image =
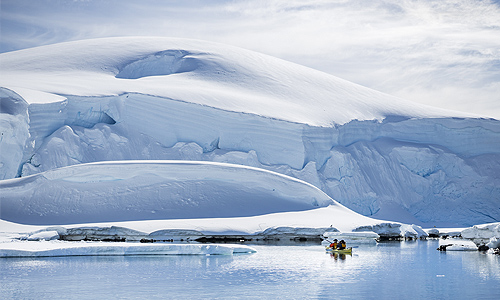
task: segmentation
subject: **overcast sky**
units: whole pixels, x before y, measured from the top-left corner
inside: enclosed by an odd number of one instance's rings
[[[451,109],[472,112],[500,119],[500,0],[290,0],[264,0],[260,1],[222,0],[211,1],[193,0],[166,1],[153,0],[0,0],[0,53],[42,45],[89,38],[120,36],[165,36],[191,38],[220,42],[264,53],[320,70],[371,88],[414,101]]]

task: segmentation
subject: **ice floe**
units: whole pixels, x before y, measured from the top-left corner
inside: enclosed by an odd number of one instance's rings
[[[71,242],[51,241],[42,242],[18,241],[20,242],[0,243],[0,257],[42,257],[65,256],[104,256],[143,255],[227,255],[257,252],[251,247],[243,245],[200,244],[183,244],[161,243],[150,244],[138,243],[100,242]]]

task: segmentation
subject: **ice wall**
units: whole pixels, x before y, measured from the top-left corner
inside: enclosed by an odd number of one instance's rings
[[[233,163],[268,169],[304,180],[320,188],[337,201],[362,214],[392,220],[431,225],[468,225],[500,221],[500,122],[494,120],[445,118],[441,119],[412,119],[388,116],[383,122],[371,121],[352,121],[346,124],[329,127],[318,127],[268,118],[250,114],[231,112],[191,103],[136,93],[128,93],[119,96],[99,97],[84,97],[68,96],[65,101],[43,105],[39,104],[29,106],[30,120],[29,141],[34,147],[24,149],[23,176],[75,164],[107,160],[151,159],[198,160]],[[15,161],[4,154],[3,161]],[[18,140],[17,148],[22,148],[22,140]]]
[[[29,127],[28,104],[24,99],[17,94],[7,89],[0,87],[0,180],[16,177],[20,164],[22,166],[24,149],[29,137]]]

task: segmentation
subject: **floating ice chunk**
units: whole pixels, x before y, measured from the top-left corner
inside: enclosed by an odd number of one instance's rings
[[[401,226],[401,235],[402,237],[415,239],[428,237],[428,234],[419,226],[413,224],[411,225],[407,225],[405,224]]]
[[[160,243],[150,244],[132,243],[78,242],[13,242],[0,244],[0,257],[42,257],[65,256],[111,256],[134,255],[231,255],[234,253],[253,253],[257,251],[253,248],[242,245],[201,244],[166,244]]]
[[[489,239],[494,237],[496,238],[500,238],[500,222],[495,223],[485,224],[479,225],[475,225],[472,227],[465,229],[461,232],[462,237],[468,239]]]
[[[485,245],[488,246],[490,248],[500,248],[500,239],[498,238],[490,238],[490,241]]]
[[[448,239],[444,240],[440,240],[439,243],[440,247],[437,249],[445,248],[445,251],[478,251],[478,248],[474,242],[466,240],[460,239]]]

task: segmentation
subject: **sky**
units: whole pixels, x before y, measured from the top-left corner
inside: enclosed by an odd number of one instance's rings
[[[313,68],[380,91],[414,101],[439,107],[475,113],[485,117],[500,119],[500,0],[257,0],[253,1],[235,0],[177,0],[170,1],[149,0],[0,0],[0,53],[54,43],[93,38],[121,36],[161,36],[191,38],[218,42],[253,50]]]

